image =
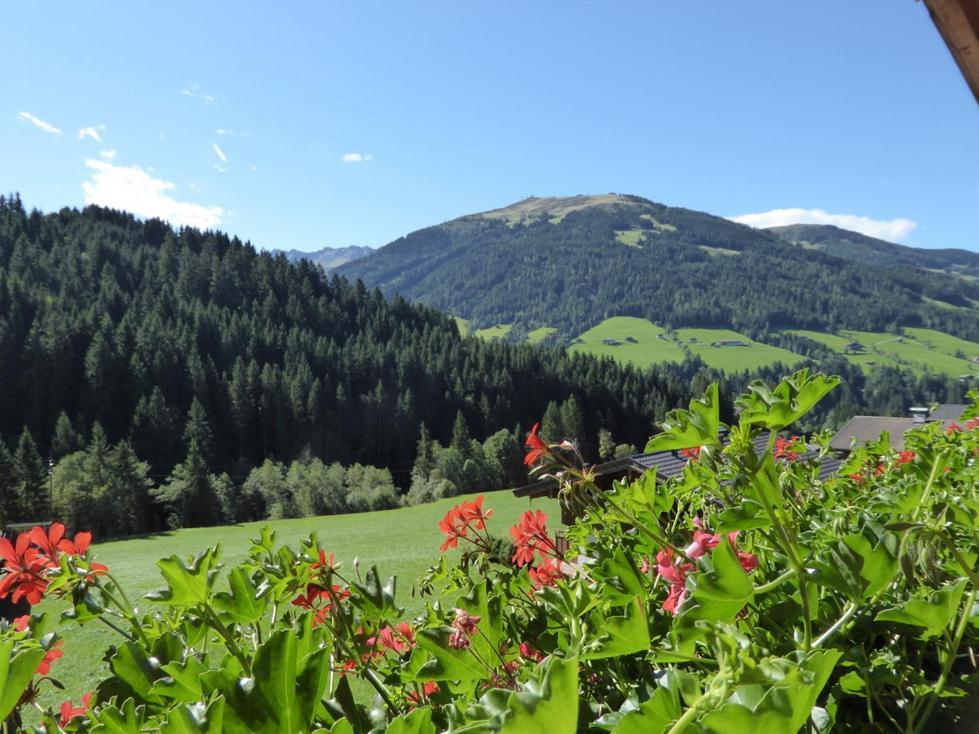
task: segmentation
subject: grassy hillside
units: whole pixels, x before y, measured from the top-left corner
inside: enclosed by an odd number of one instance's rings
[[[460,497],[431,504],[395,510],[184,530],[131,539],[94,544],[94,551],[99,561],[106,564],[137,605],[142,595],[162,587],[162,580],[155,564],[157,559],[174,554],[188,556],[216,543],[221,545],[225,567],[245,559],[251,538],[257,537],[261,528],[267,524],[277,532],[277,542],[294,545],[315,531],[324,547],[333,551],[348,573],[353,573],[352,562],[359,558],[362,570],[376,564],[382,576],[398,576],[398,598],[409,618],[423,610],[423,600],[412,596],[413,584],[423,571],[438,560],[441,538],[436,524]],[[52,675],[63,682],[76,701],[81,693],[91,689],[108,668],[100,659],[106,647],[119,641],[118,635],[100,624],[93,623],[83,628],[72,626],[64,630],[64,657],[53,664]],[[532,508],[529,500],[515,498],[509,490],[486,495],[485,506],[495,511],[487,524],[495,535],[504,536],[523,511]],[[536,500],[532,507],[545,510],[553,524],[558,522],[560,514],[556,500]],[[60,702],[66,695],[47,687],[43,702],[50,703]],[[57,602],[45,603],[42,609],[63,609]]]
[[[695,355],[699,357],[709,366],[730,372],[750,370],[777,363],[781,363],[789,367],[801,361],[803,357],[788,350],[755,341],[738,332],[726,329],[710,329],[686,328],[676,330],[676,337]],[[722,345],[721,341],[740,341],[747,346],[732,346]]]
[[[965,340],[931,329],[907,327],[899,334],[889,332],[844,330],[837,334],[806,330],[794,330],[790,332],[811,339],[827,346],[865,369],[881,366],[903,367],[921,375],[927,372],[950,375],[954,377],[979,374],[979,365],[970,360],[979,356],[979,344]],[[864,348],[859,351],[847,350],[846,346],[852,342],[857,342]]]
[[[611,317],[580,335],[570,346],[570,350],[600,356],[610,356],[623,363],[627,362],[643,367],[662,362],[681,362],[684,358],[683,351],[661,328],[644,319],[629,317]],[[617,344],[604,344],[603,340],[614,340]]]
[[[610,356],[621,362],[630,362],[642,367],[664,362],[681,362],[685,357],[684,348],[710,366],[729,371],[744,371],[780,362],[788,366],[796,364],[802,357],[790,351],[757,342],[735,331],[724,329],[707,329],[689,328],[679,329],[672,334],[644,319],[629,317],[611,317],[585,332],[572,343],[570,349],[598,356]],[[739,341],[747,346],[721,346],[723,340]],[[614,344],[606,344],[604,340],[614,340]]]

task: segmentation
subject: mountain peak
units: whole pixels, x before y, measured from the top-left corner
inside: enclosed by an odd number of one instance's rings
[[[546,218],[558,223],[571,212],[594,207],[607,207],[615,205],[641,205],[651,203],[640,197],[613,193],[594,195],[578,195],[559,197],[543,197],[531,196],[504,207],[461,217],[462,221],[476,218],[493,219],[501,219],[514,224]]]

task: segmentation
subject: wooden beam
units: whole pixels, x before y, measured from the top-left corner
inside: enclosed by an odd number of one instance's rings
[[[930,15],[975,97],[979,103],[979,0],[924,0]]]

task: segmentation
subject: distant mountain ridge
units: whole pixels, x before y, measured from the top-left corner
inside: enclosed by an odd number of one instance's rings
[[[873,265],[904,265],[929,270],[940,270],[953,275],[966,275],[979,277],[979,253],[955,248],[930,249],[918,248],[897,244],[831,225],[795,224],[770,228],[766,230],[791,243],[820,250],[825,253],[853,261]]]
[[[325,247],[316,251],[302,251],[293,249],[287,251],[275,250],[283,254],[292,262],[305,259],[322,266],[326,272],[330,272],[343,265],[371,254],[375,250],[371,247],[354,245],[343,247]]]
[[[613,315],[638,316],[664,326],[726,327],[754,335],[789,327],[834,331],[841,328],[883,329],[897,325],[933,327],[966,338],[979,339],[979,284],[968,279],[978,257],[964,251],[921,251],[838,230],[757,230],[708,213],[660,204],[637,196],[606,194],[524,199],[509,206],[464,216],[413,232],[360,259],[338,267],[338,273],[468,319],[475,328],[514,323],[513,339],[537,327],[553,327],[571,337]],[[793,236],[809,244],[790,247]]]

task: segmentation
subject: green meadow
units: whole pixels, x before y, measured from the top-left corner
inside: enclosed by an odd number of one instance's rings
[[[684,358],[683,350],[671,340],[664,330],[645,319],[619,316],[606,319],[599,324],[580,335],[569,348],[571,352],[580,352],[598,356],[609,356],[621,362],[630,362],[640,367],[644,367],[663,362],[681,362]],[[612,345],[603,343],[606,340],[615,340],[619,344]]]
[[[186,529],[130,539],[93,543],[92,549],[98,561],[107,565],[137,607],[151,606],[141,597],[164,586],[155,561],[173,554],[186,557],[219,543],[225,567],[245,560],[251,539],[258,536],[261,528],[268,525],[276,532],[278,543],[294,546],[315,532],[324,548],[335,553],[336,562],[343,564],[343,574],[354,575],[353,561],[359,560],[361,574],[375,564],[383,577],[397,576],[397,597],[409,619],[424,610],[424,600],[413,593],[413,585],[426,569],[438,561],[442,537],[436,525],[450,507],[466,498],[457,497],[426,505],[377,512],[261,522],[229,526]],[[60,631],[64,641],[64,656],[53,664],[51,675],[66,685],[65,693],[45,685],[41,703],[56,705],[70,695],[76,700],[106,675],[109,666],[101,659],[107,647],[120,641],[119,635],[98,622],[81,627],[67,623]],[[554,527],[559,527],[560,515],[557,501],[518,499],[509,490],[487,494],[483,505],[494,511],[487,523],[493,535],[505,536],[524,510],[543,509]],[[38,611],[58,613],[66,607],[63,601],[44,601]],[[219,579],[216,589],[225,588]]]
[[[836,334],[804,330],[794,330],[790,332],[822,343],[865,369],[883,366],[900,367],[911,370],[918,374],[932,373],[945,374],[953,377],[979,374],[979,365],[971,360],[979,356],[979,345],[932,329],[906,327],[899,333],[849,330],[843,330]],[[846,344],[857,341],[864,348],[859,351],[846,351]]]

